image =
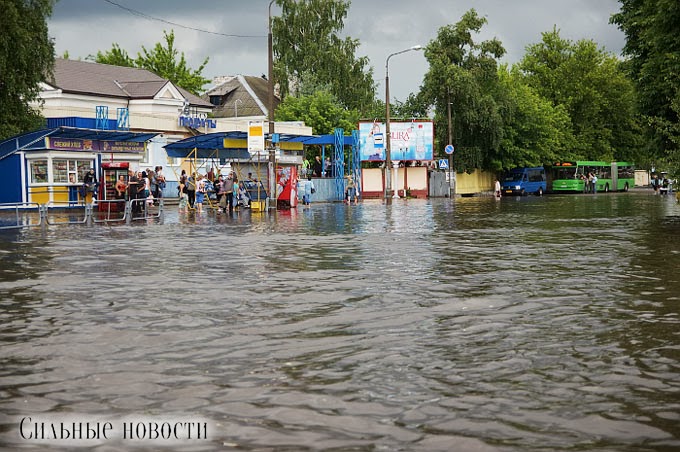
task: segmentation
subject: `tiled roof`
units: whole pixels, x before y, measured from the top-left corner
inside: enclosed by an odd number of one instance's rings
[[[268,116],[268,81],[262,77],[237,75],[239,76],[224,77],[223,82],[206,92],[203,99],[210,99],[211,96],[221,96],[221,104],[214,107],[213,112],[214,117],[235,117],[237,113],[239,117],[246,117]],[[275,106],[279,104],[280,100],[275,96],[274,100]]]
[[[153,98],[169,81],[145,69],[109,65],[82,61],[55,58],[54,79],[47,83],[65,92],[108,97],[118,97],[130,99],[138,99]],[[211,106],[206,101],[173,84],[192,105],[205,106]]]

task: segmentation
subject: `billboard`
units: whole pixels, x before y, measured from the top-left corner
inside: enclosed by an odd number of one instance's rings
[[[390,121],[390,147],[392,160],[433,160],[433,143],[434,139],[433,122],[429,121],[410,121],[406,122]],[[373,122],[359,122],[359,135],[360,157],[362,161],[384,161],[386,150],[385,123]]]

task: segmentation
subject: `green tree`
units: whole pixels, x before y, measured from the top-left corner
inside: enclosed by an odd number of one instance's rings
[[[526,83],[543,97],[550,100],[554,106],[562,106],[570,116],[574,139],[572,149],[563,149],[564,156],[572,154],[574,158],[597,160],[628,159],[640,144],[635,104],[636,100],[634,87],[624,73],[618,60],[612,55],[601,49],[591,40],[581,40],[574,42],[561,38],[558,30],[554,28],[551,32],[542,33],[542,42],[528,46],[526,54],[518,64],[518,68],[525,74]]]
[[[411,93],[404,102],[396,100],[394,103],[390,102],[390,118],[394,120],[407,120],[428,118],[428,110],[429,106],[423,101],[422,97]],[[381,99],[375,99],[372,107],[362,114],[362,119],[371,120],[384,120],[386,112],[385,102]]]
[[[188,67],[184,53],[179,51],[175,46],[175,39],[174,30],[169,33],[164,31],[165,46],[158,42],[151,50],[142,46],[142,52],[133,60],[124,49],[122,49],[115,42],[109,51],[103,52],[99,51],[96,56],[87,58],[99,63],[141,68],[149,70],[194,94],[199,95],[204,85],[210,81],[201,75],[209,60],[207,56],[197,70]]]
[[[322,87],[329,90],[344,107],[364,112],[371,108],[375,95],[375,85],[367,57],[354,57],[360,41],[347,37],[343,39],[338,35],[343,29],[349,6],[349,1],[337,0],[276,0],[276,4],[282,7],[281,15],[272,19],[273,48],[275,61],[274,82],[279,84],[282,97],[299,93],[308,94]]]
[[[95,57],[91,59],[98,63],[118,66],[131,67],[135,67],[135,60],[131,58],[125,50],[120,48],[118,44],[114,43],[111,49],[105,52],[98,51]]]
[[[39,112],[30,105],[39,99],[39,83],[51,79],[54,62],[54,45],[48,34],[46,19],[52,14],[53,0],[1,0],[0,5],[0,30],[0,103],[0,139],[5,138],[38,128],[45,123]]]
[[[341,106],[333,94],[328,91],[320,90],[313,94],[298,96],[288,96],[277,106],[275,121],[304,121],[306,125],[312,127],[313,134],[333,134],[335,128],[340,127],[347,131],[355,129],[359,118],[358,112],[354,110],[348,110]]]
[[[504,55],[505,51],[500,41],[494,39],[477,43],[473,38],[473,33],[478,33],[488,20],[479,16],[473,8],[465,13],[458,23],[440,28],[436,39],[430,42],[425,49],[425,55],[430,67],[426,75],[419,95],[422,104],[435,106],[435,116],[437,149],[442,149],[449,141],[447,134],[448,126],[448,103],[452,104],[452,144],[456,145],[455,164],[458,170],[471,170],[475,168],[490,168],[496,162],[503,131],[502,117],[494,96],[498,91],[498,59]]]
[[[611,22],[618,25],[627,38],[623,53],[628,57],[624,64],[638,91],[639,107],[648,124],[650,159],[661,158],[668,158],[680,169],[680,32],[680,3],[676,0],[618,0],[621,4],[621,11],[611,17]]]
[[[355,129],[359,118],[357,110],[349,110],[341,106],[333,94],[326,90],[319,90],[315,93],[298,96],[288,96],[281,102],[277,108],[275,116],[275,121],[303,121],[308,126],[312,127],[312,133],[321,135],[334,133],[335,128],[343,128],[345,132]],[[319,155],[319,149],[307,146],[305,159],[313,159],[314,155]]]
[[[498,70],[503,100],[501,109],[504,127],[497,161],[493,166],[497,168],[508,169],[527,166],[538,166],[564,159],[572,159],[577,156],[567,154],[565,150],[571,149],[573,140],[569,115],[561,105],[555,106],[548,100],[536,93],[534,89],[526,84],[522,75],[517,69],[509,70],[507,66],[503,66]]]

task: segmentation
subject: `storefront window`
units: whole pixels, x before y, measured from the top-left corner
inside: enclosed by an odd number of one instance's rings
[[[78,162],[77,160],[77,177],[76,179],[78,183],[83,182],[84,177],[85,175],[89,170],[89,169],[93,167],[93,162],[91,161],[83,161],[79,160]]]
[[[31,183],[48,183],[48,164],[47,159],[40,159],[38,160],[31,160],[30,165]]]
[[[54,159],[52,163],[53,173],[53,182],[58,183],[64,183],[68,182],[68,160]]]
[[[54,159],[52,162],[53,176],[53,183],[70,183],[74,184],[82,182],[85,174],[87,173],[92,166],[92,161]]]

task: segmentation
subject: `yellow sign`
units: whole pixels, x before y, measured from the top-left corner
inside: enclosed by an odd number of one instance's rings
[[[264,150],[265,141],[264,136],[264,121],[249,121],[248,128],[248,152],[256,152]]]

